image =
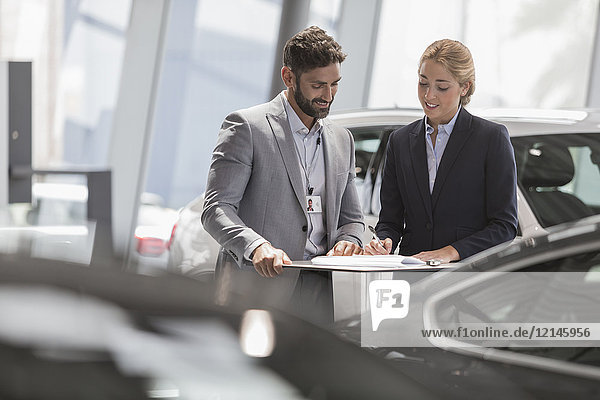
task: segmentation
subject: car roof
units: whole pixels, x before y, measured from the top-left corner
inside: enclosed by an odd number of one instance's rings
[[[475,108],[468,111],[474,115],[500,123],[506,126],[511,136],[525,136],[541,134],[592,133],[600,133],[600,110],[590,109],[570,109],[566,110],[554,109],[520,109],[498,108]],[[423,117],[423,111],[419,108],[396,108],[394,109],[366,109],[339,111],[332,113],[329,118],[333,121],[348,128],[375,127],[393,127],[405,125]]]

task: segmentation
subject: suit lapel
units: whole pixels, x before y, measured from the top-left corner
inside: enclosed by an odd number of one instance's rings
[[[338,228],[335,226],[335,217],[338,211],[334,209],[337,202],[337,173],[340,169],[338,165],[339,161],[338,157],[336,157],[335,151],[338,147],[336,143],[336,136],[332,131],[327,122],[325,122],[322,129],[322,138],[324,157],[326,181],[325,179],[326,207],[326,230],[328,233],[328,240],[329,238],[329,233],[334,231]],[[328,243],[330,247],[333,245]]]
[[[472,133],[471,129],[471,124],[472,116],[462,107],[455,125],[443,154],[437,173],[432,195],[432,202],[434,209],[446,179],[451,169],[464,145]]]
[[[425,146],[425,129],[423,119],[410,134],[409,138],[410,146],[410,153],[413,169],[419,192],[428,215],[432,215],[431,196],[429,190],[429,175],[427,165],[427,156]]]
[[[275,137],[279,149],[289,178],[297,199],[308,220],[308,218],[305,207],[305,188],[303,188],[300,165],[295,146],[293,137],[282,100],[277,96],[271,103],[271,110],[266,116]]]

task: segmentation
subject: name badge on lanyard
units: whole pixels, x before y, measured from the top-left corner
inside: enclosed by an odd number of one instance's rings
[[[321,197],[319,196],[312,196],[308,195],[310,196],[306,196],[306,209],[309,214],[312,213],[321,213],[322,211]]]

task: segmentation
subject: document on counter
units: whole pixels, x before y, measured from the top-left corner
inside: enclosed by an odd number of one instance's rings
[[[364,272],[407,271],[415,270],[418,271],[436,271],[440,269],[457,267],[456,265],[448,264],[444,264],[433,267],[427,265],[424,261],[411,257],[399,255],[379,255],[375,256],[367,255],[355,255],[351,256],[319,256],[314,258],[310,261],[293,261],[291,265],[283,265],[287,267],[309,269],[339,271]]]

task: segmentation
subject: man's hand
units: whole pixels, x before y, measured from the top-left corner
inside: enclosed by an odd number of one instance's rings
[[[255,269],[261,276],[269,278],[274,277],[282,273],[283,269],[282,264],[291,264],[292,262],[286,253],[282,250],[275,248],[268,242],[262,244],[255,249],[253,253],[252,260]]]
[[[414,257],[423,261],[432,260],[438,260],[442,263],[447,263],[452,261],[456,261],[460,260],[460,256],[456,249],[449,245],[439,249],[431,251],[427,251],[421,252],[413,256]]]
[[[381,242],[385,245],[383,246],[380,245],[377,240],[373,239],[370,243],[368,243],[364,250],[365,254],[372,255],[386,255],[391,253],[392,249],[392,238],[387,238]]]
[[[359,255],[363,253],[363,249],[358,245],[354,243],[347,241],[343,240],[336,243],[332,249],[325,255],[330,256],[344,256]]]

